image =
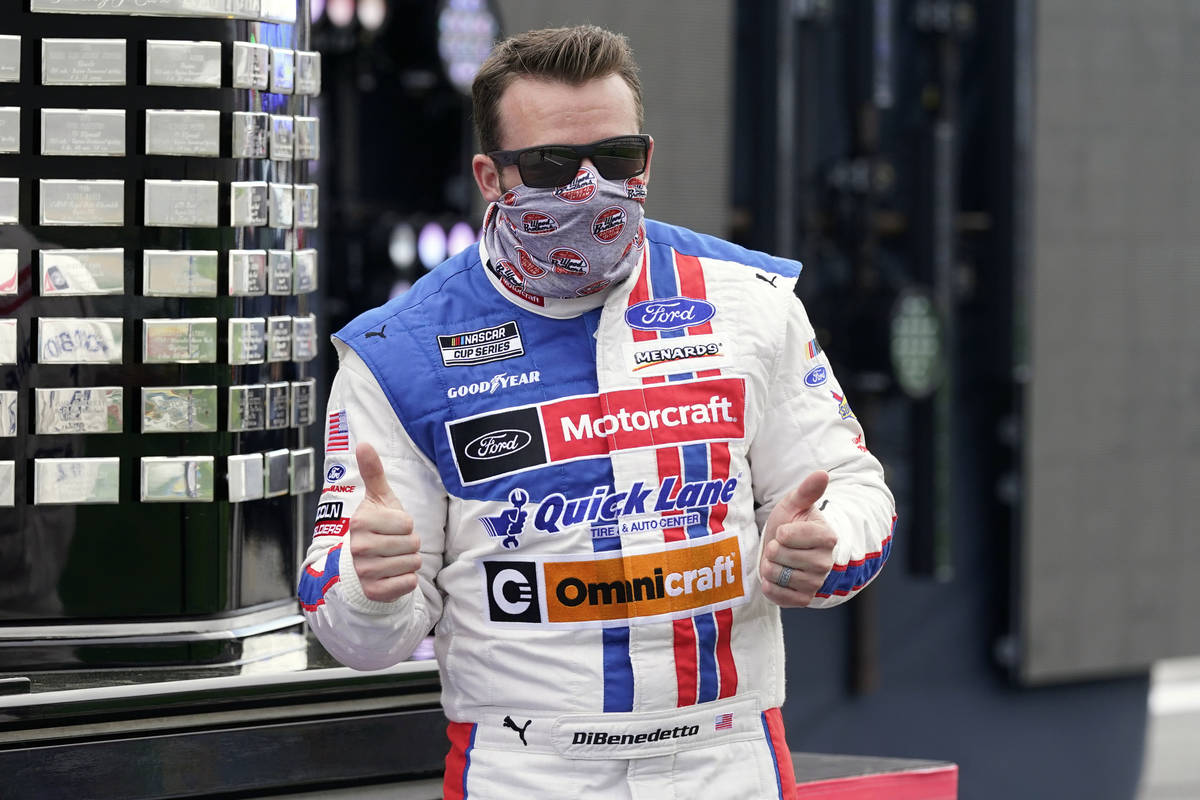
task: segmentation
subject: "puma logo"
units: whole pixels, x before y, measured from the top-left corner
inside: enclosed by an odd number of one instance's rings
[[[755,276],[759,279],[770,284],[773,287],[778,288],[775,283],[779,276],[775,275],[769,279],[764,275],[760,273],[755,273]]]
[[[528,746],[525,737],[525,731],[530,725],[532,720],[527,720],[524,726],[518,727],[511,717],[506,715],[503,721],[503,726],[511,729],[517,732],[524,746]]]
[[[830,501],[827,499],[825,499],[820,506],[818,510],[823,511],[828,506]]]
[[[384,332],[386,329],[386,325],[382,325],[379,331],[369,331],[366,333],[364,338],[378,337],[386,339],[387,338]]]

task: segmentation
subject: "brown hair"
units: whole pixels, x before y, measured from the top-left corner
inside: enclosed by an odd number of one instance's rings
[[[617,73],[632,90],[639,132],[644,122],[641,85],[637,74],[638,68],[626,37],[593,25],[584,25],[567,28],[550,28],[525,32],[499,42],[478,71],[472,86],[474,120],[482,152],[487,153],[499,149],[501,136],[498,106],[501,96],[515,78],[523,76],[578,85]]]

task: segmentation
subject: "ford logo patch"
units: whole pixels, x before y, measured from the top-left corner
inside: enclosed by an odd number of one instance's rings
[[[515,453],[529,445],[532,440],[531,434],[526,431],[517,429],[507,429],[491,432],[480,436],[468,443],[464,449],[468,458],[478,461],[495,459]]]
[[[711,319],[715,314],[715,307],[707,301],[681,297],[676,297],[663,300],[653,300],[640,302],[628,308],[625,313],[625,321],[631,328],[649,331],[659,331],[674,330],[701,324]]]
[[[344,466],[337,464],[333,464],[328,470],[326,476],[327,482],[334,483],[343,477],[346,471]]]
[[[817,366],[810,370],[804,377],[804,383],[808,386],[814,388],[826,383],[828,376],[828,372],[826,366]]]

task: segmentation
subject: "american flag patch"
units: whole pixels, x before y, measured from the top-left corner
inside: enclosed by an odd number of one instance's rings
[[[347,412],[343,409],[329,414],[327,427],[326,452],[348,452],[350,448],[350,438],[347,420]]]
[[[815,337],[807,343],[807,355],[809,359],[815,359],[822,351],[817,339]]]
[[[714,726],[716,731],[725,730],[731,730],[733,723],[733,713],[725,713],[714,716],[715,725]]]

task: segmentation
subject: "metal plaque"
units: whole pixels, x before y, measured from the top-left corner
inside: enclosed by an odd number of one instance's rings
[[[286,495],[290,488],[290,451],[286,448],[264,452],[264,497],[272,497]]]
[[[39,458],[34,460],[34,505],[117,503],[119,498],[120,457],[101,457],[97,458]]]
[[[0,178],[0,224],[17,224],[19,220],[19,178]]]
[[[47,85],[100,86],[105,85],[126,85],[126,41],[122,39],[101,39],[45,38],[42,42],[42,84]]]
[[[293,226],[294,213],[293,188],[291,184],[270,183],[269,188],[269,206],[268,223],[271,228],[289,228]]]
[[[218,431],[218,388],[214,385],[143,387],[141,391],[141,433],[213,432]]]
[[[30,0],[30,9],[35,12],[64,13],[86,13],[110,15],[137,15],[175,17],[223,18],[272,22],[295,23],[297,19],[297,3],[293,0]]]
[[[267,252],[263,250],[230,250],[229,255],[229,295],[234,296],[260,296],[267,293]]]
[[[220,123],[220,112],[215,110],[149,110],[145,111],[146,135],[146,154],[213,157],[219,156]]]
[[[145,250],[143,258],[143,295],[148,296],[175,297],[215,297],[217,293],[218,253],[214,250]]]
[[[183,319],[143,319],[143,363],[215,363],[217,359],[217,318],[187,318]]]
[[[0,506],[5,506],[10,507],[14,505],[15,495],[15,461],[7,460],[9,461],[0,461]]]
[[[288,316],[272,316],[267,318],[267,362],[289,361],[291,357],[292,331],[292,318]]]
[[[145,180],[144,221],[145,226],[192,227],[216,227],[218,223],[218,199],[219,183],[215,181],[177,180],[149,180]]]
[[[293,257],[291,251],[281,250],[268,250],[267,255],[267,264],[269,277],[268,290],[269,295],[290,295],[293,279]]]
[[[266,388],[262,384],[229,386],[229,399],[227,429],[232,432],[252,431],[265,429]]]
[[[318,186],[314,184],[295,184],[294,189],[294,222],[296,228],[316,228],[318,224]]]
[[[315,291],[317,287],[317,250],[311,249],[298,250],[293,252],[293,285],[292,290],[294,294],[303,294]]]
[[[266,158],[268,154],[268,142],[270,126],[269,114],[261,112],[233,112],[232,145],[232,158]]]
[[[292,382],[291,387],[292,427],[302,427],[311,424],[316,419],[316,379],[311,379]]]
[[[230,502],[242,502],[262,498],[264,489],[264,461],[261,453],[231,455],[227,457],[228,494]]]
[[[290,411],[289,407],[290,383],[284,381],[266,383],[266,409],[267,413],[266,424],[267,429],[279,429],[288,427],[290,423]]]
[[[41,154],[61,156],[124,156],[126,152],[126,112],[122,109],[78,109],[44,108],[41,114]]]
[[[67,364],[98,363],[118,364],[122,362],[123,344],[122,318],[102,318],[38,317],[38,342],[37,363]]]
[[[43,250],[39,252],[40,280],[40,293],[44,296],[87,295],[119,295],[124,293],[124,250],[120,248],[103,248],[99,249]]]
[[[233,43],[232,76],[232,84],[234,88],[266,90],[269,84],[269,49],[267,45],[238,41]]]
[[[310,314],[304,317],[293,317],[293,360],[300,362],[312,360],[316,356],[317,340],[317,326],[315,314]]]
[[[293,94],[295,79],[295,53],[292,49],[280,48],[271,48],[271,67],[269,92],[283,94]]]
[[[35,429],[38,434],[120,433],[123,429],[123,388],[118,386],[106,387],[87,387],[35,388]]]
[[[266,320],[260,316],[256,318],[229,318],[228,323],[228,363],[238,365],[263,363],[266,356]]]
[[[0,394],[0,437],[13,437],[17,436],[18,420],[18,392],[14,390],[2,390]]]
[[[19,251],[15,249],[0,249],[0,295],[13,295],[17,293],[19,286]]]
[[[268,186],[266,182],[260,181],[236,181],[231,183],[231,197],[230,201],[231,217],[231,225],[236,226],[265,226],[268,221]]]
[[[313,51],[303,51],[297,50],[295,54],[295,81],[294,90],[295,94],[314,96],[319,95],[321,90],[321,53]]]
[[[269,150],[271,160],[291,161],[294,157],[294,121],[292,116],[282,115],[270,115],[270,135]]]
[[[140,497],[142,502],[211,502],[214,498],[214,456],[155,457],[141,457],[141,470]]]
[[[16,106],[0,107],[0,153],[20,153],[20,124],[21,108]]]
[[[125,189],[123,180],[39,179],[39,215],[40,225],[99,226],[120,226],[125,224]]]
[[[295,160],[312,160],[319,159],[320,144],[319,121],[318,117],[294,116],[294,151],[293,155]]]
[[[221,84],[221,43],[214,41],[146,40],[146,86],[169,86],[219,88]]]
[[[17,35],[0,35],[0,83],[20,82],[20,67],[21,37]]]
[[[0,364],[17,364],[17,319],[0,319]]]
[[[315,456],[313,448],[303,448],[296,450],[292,450],[290,454],[290,464],[291,480],[290,493],[294,495],[307,493],[314,490],[314,460]]]

